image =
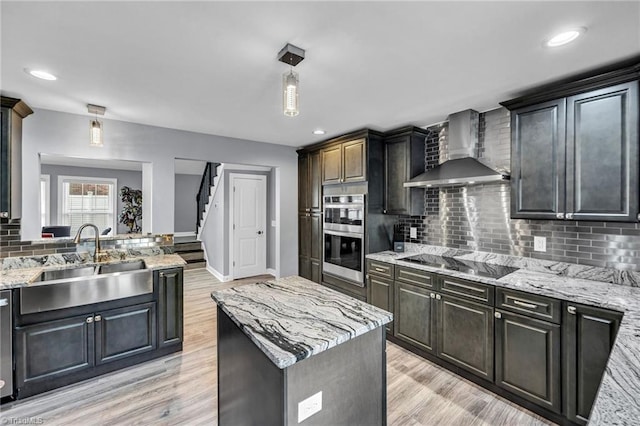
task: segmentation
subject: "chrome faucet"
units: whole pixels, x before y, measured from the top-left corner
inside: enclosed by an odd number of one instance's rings
[[[89,223],[84,223],[86,224],[81,225],[77,232],[77,233],[73,240],[74,243],[79,244],[80,242],[80,237],[82,232],[84,228],[89,227],[93,227],[95,232],[95,249],[93,259],[96,264],[99,260],[100,245],[99,234],[99,230],[97,226]]]

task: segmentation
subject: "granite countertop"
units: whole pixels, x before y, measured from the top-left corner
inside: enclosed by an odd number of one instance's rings
[[[33,283],[38,276],[45,270],[51,270],[66,269],[89,266],[137,261],[143,260],[147,269],[153,270],[185,265],[186,263],[178,254],[171,254],[130,255],[123,258],[110,256],[106,261],[97,263],[90,261],[85,257],[74,253],[69,255],[59,255],[43,256],[42,260],[35,261],[27,260],[22,261],[21,267],[5,267],[9,265],[3,265],[3,269],[0,272],[0,290],[4,290],[23,287],[27,286]]]
[[[268,357],[277,367],[283,369],[305,359],[329,349],[392,321],[392,314],[383,310],[332,290],[298,276],[289,277],[212,292],[211,297],[218,305]]]
[[[413,246],[409,252],[399,253],[388,251],[366,255],[368,259],[415,268],[449,276],[457,277],[573,302],[620,311],[624,314],[588,424],[636,424],[640,418],[640,406],[637,401],[640,400],[640,290],[635,273],[626,273],[579,265],[574,265],[557,262],[478,252],[465,251],[433,246]],[[498,279],[477,276],[455,271],[451,271],[410,262],[402,259],[420,253],[429,253],[459,259],[521,268]]]

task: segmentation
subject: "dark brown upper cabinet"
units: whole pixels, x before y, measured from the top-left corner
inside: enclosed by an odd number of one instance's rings
[[[640,65],[636,65],[591,76],[547,88],[538,93],[502,103],[511,110],[512,159],[511,202],[511,218],[636,222],[638,220],[639,206],[639,141],[638,80]]]
[[[298,164],[299,178],[298,182],[299,194],[298,198],[299,212],[303,213],[310,212],[320,212],[322,208],[322,195],[320,151],[299,154]]]
[[[0,120],[0,218],[8,218],[12,219],[21,217],[21,175],[22,167],[21,162],[22,142],[22,120],[33,112],[25,103],[18,99],[6,97],[1,97]]]
[[[424,215],[424,188],[405,188],[403,184],[421,173],[425,172],[425,139],[429,133],[424,129],[411,126],[395,130],[385,134],[384,153],[385,168],[384,181],[384,202],[383,213],[387,214]]]
[[[366,138],[343,142],[339,144],[322,149],[322,185],[331,184],[367,181],[367,175]]]

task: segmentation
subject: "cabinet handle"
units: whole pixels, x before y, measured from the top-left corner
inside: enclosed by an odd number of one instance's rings
[[[93,323],[94,319],[93,317],[87,317],[86,319],[86,323],[88,324]]]
[[[9,213],[7,212],[0,212],[0,217],[4,218],[8,218],[9,217]]]
[[[8,306],[9,303],[7,298],[2,298],[4,299],[0,299],[0,307],[4,306]]]
[[[570,314],[575,315],[576,313],[576,307],[572,306],[568,306],[567,308],[567,312]]]
[[[564,219],[565,216],[564,213],[557,213],[556,216],[557,219]]]
[[[539,305],[523,302],[519,300],[515,299],[514,298],[513,303],[516,305],[531,309],[536,309],[538,306]]]
[[[441,295],[437,294],[435,296],[436,300],[441,300]]]
[[[435,299],[436,295],[434,293],[430,293],[430,298],[431,298]]]
[[[496,311],[494,314],[494,317],[497,319],[501,319],[502,317],[502,316],[501,312]]]
[[[385,269],[376,267],[375,270],[379,272],[386,272],[386,271]]]
[[[309,212],[310,210],[310,208],[306,208],[305,211]]]
[[[383,209],[383,214],[387,214],[387,210],[385,209]]]
[[[566,215],[566,219],[572,220],[574,215],[573,213],[567,213]]]
[[[94,317],[94,321],[97,322],[101,321],[102,317],[101,319],[101,315],[97,315]]]

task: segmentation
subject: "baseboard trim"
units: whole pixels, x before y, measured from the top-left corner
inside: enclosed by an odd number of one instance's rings
[[[226,276],[220,273],[212,267],[208,265],[207,264],[206,269],[206,270],[212,274],[217,279],[222,282],[228,282],[233,280],[230,276]]]
[[[196,237],[196,232],[174,232],[173,236],[176,237],[192,237],[190,236]]]

